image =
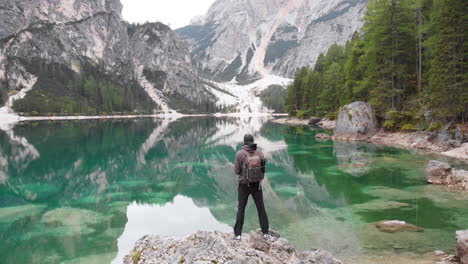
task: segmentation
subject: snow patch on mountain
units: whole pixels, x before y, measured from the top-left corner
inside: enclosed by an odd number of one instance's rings
[[[14,110],[12,109],[14,101],[19,100],[25,97],[27,93],[28,92],[32,89],[38,78],[30,74],[25,78],[21,77],[17,77],[16,79],[18,83],[17,87],[18,86],[22,86],[23,88],[18,92],[14,95],[10,96],[4,106],[0,108],[0,114],[14,114]]]
[[[274,112],[270,109],[264,107],[260,97],[260,93],[271,85],[280,85],[286,87],[293,80],[273,75],[265,75],[264,77],[252,83],[243,86],[235,81],[225,83],[215,82],[215,84],[220,89],[218,90],[208,86],[206,87],[217,97],[217,107],[224,107],[235,106],[235,112],[239,114],[250,114],[254,113],[265,114],[270,114]]]
[[[143,73],[143,70],[144,66],[142,65],[136,68],[136,75],[138,83],[142,86],[151,99],[160,107],[162,112],[164,113],[173,114],[178,114],[177,112],[169,108],[169,107],[163,98],[162,92],[157,89],[152,83],[147,80]]]

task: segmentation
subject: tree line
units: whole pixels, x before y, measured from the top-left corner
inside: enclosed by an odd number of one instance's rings
[[[420,121],[429,119],[439,123],[449,121],[464,122],[468,120],[467,46],[468,34],[468,6],[464,0],[370,0],[364,19],[364,26],[344,45],[332,45],[326,54],[321,54],[313,68],[303,68],[297,71],[294,82],[288,86],[285,107],[287,112],[291,115],[302,117],[316,115],[321,116],[328,115],[332,118],[340,106],[359,100],[368,102],[374,106],[378,117],[386,119],[388,128],[397,128],[410,124],[422,129]]]
[[[33,88],[23,99],[14,102],[13,109],[18,112],[36,115],[59,114],[63,115],[68,114],[74,114],[97,115],[121,113],[122,114],[151,114],[157,105],[149,98],[143,88],[134,80],[116,80],[115,77],[105,74],[99,66],[89,62],[76,63],[76,67],[80,68],[80,73],[74,72],[67,67],[60,64],[47,62],[41,59],[33,59],[31,62],[23,61],[26,66],[27,70],[38,77],[38,79]]]

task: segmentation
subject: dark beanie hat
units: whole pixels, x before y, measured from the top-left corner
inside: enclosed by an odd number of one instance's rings
[[[244,145],[245,145],[249,144],[254,143],[254,139],[252,135],[251,134],[247,134],[245,135],[244,136]]]

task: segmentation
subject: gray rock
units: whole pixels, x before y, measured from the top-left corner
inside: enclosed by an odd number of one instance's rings
[[[321,120],[321,118],[313,117],[312,116],[309,120],[308,124],[310,125],[314,125],[318,124]]]
[[[334,138],[340,140],[364,140],[368,139],[374,135],[378,132],[378,125],[374,110],[370,105],[364,102],[358,101],[345,106],[341,107],[336,121],[335,130],[335,134]]]
[[[430,138],[431,143],[434,143],[439,145],[446,150],[454,148],[460,147],[463,141],[463,138],[460,133],[461,133],[460,127],[456,126],[456,124],[452,122],[450,122],[450,123],[444,126],[441,130],[437,132],[433,132],[434,134],[432,138]],[[458,135],[457,133],[458,130]]]
[[[468,264],[468,230],[461,230],[463,231],[458,231],[456,232],[457,250],[457,255],[460,260],[461,264]]]
[[[264,239],[259,230],[243,235],[241,241],[235,241],[231,239],[232,234],[217,232],[200,231],[190,236],[183,239],[164,238],[157,236],[146,236],[137,241],[134,249],[124,259],[124,264],[132,264],[137,263],[141,264],[158,263],[192,263],[196,264],[215,263],[229,263],[233,264],[242,263],[301,264],[342,264],[342,262],[333,257],[331,254],[321,249],[311,252],[307,251],[300,254],[297,254],[295,249],[284,239],[276,232],[273,230],[268,238]]]
[[[452,169],[450,165],[446,163],[434,160],[431,160],[426,167],[426,178],[429,183],[436,184],[446,184],[446,180],[452,172]]]
[[[435,160],[431,160],[426,167],[426,178],[428,183],[435,184],[446,185],[451,188],[466,190],[468,190],[468,171],[464,170],[460,170],[452,168],[449,164]]]

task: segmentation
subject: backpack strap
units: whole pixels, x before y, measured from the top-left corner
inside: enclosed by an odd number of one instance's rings
[[[250,155],[251,154],[247,151],[243,149],[240,150],[246,154],[246,155]]]

